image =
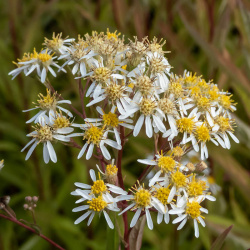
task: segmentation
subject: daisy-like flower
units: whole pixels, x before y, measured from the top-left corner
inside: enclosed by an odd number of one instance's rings
[[[32,145],[29,150],[26,156],[25,160],[29,159],[32,153],[38,144],[41,143],[43,144],[43,155],[44,161],[46,164],[49,162],[50,158],[54,163],[57,162],[57,157],[54,149],[52,143],[54,141],[58,141],[69,142],[70,138],[65,135],[68,134],[72,132],[73,128],[69,127],[70,123],[68,119],[64,117],[60,116],[58,116],[54,119],[53,123],[50,123],[49,118],[45,116],[34,126],[35,131],[34,131],[27,135],[28,137],[32,137],[32,140],[28,143],[26,145],[21,151],[22,153],[28,146]],[[48,122],[48,124],[45,123]]]
[[[120,134],[119,136],[118,127],[119,125],[124,127],[127,128],[132,129],[135,127],[132,125],[128,123],[132,123],[134,121],[131,119],[120,119],[116,113],[116,109],[117,109],[114,105],[109,113],[105,113],[103,109],[102,108],[98,106],[96,109],[101,116],[101,118],[86,118],[84,121],[93,123],[96,122],[96,125],[98,121],[98,125],[103,125],[107,128],[112,130],[114,132],[117,143],[120,145],[121,143]]]
[[[153,224],[149,209],[153,207],[158,211],[160,211],[163,215],[165,211],[164,207],[160,201],[152,194],[152,190],[145,189],[144,186],[140,186],[137,188],[133,188],[133,190],[130,190],[135,194],[131,195],[122,195],[116,200],[120,201],[125,200],[133,202],[118,215],[120,215],[129,210],[136,211],[130,224],[130,227],[134,227],[138,220],[143,210],[144,212],[145,210],[147,222],[148,228],[152,230],[153,228]]]
[[[221,145],[223,145],[223,143],[221,143],[221,139],[223,140],[224,144],[227,149],[230,149],[231,146],[230,141],[228,135],[237,143],[239,143],[239,142],[238,138],[233,134],[234,129],[233,128],[234,124],[235,126],[235,122],[234,120],[227,117],[225,116],[227,115],[222,115],[224,116],[219,116],[215,118],[215,125],[212,130],[215,132],[216,138]]]
[[[171,67],[167,59],[163,56],[156,52],[152,53],[153,52],[147,52],[146,62],[149,67],[150,75],[150,77],[156,77],[157,81],[156,80],[156,85],[164,91],[165,91],[168,89],[169,81],[168,77],[166,77],[170,75],[170,69]]]
[[[48,70],[54,77],[56,77],[56,73],[55,72],[51,66],[56,66],[54,67],[60,68],[60,67],[54,60],[57,56],[53,57],[48,50],[44,50],[39,53],[38,54],[34,48],[34,51],[27,60],[20,60],[17,64],[19,67],[8,74],[14,77],[15,77],[20,73],[23,71],[27,72],[24,74],[27,76],[33,72],[35,69],[37,72],[37,74],[40,79],[42,83],[44,83],[46,79]],[[66,72],[65,70],[62,71]]]
[[[106,130],[104,125],[102,128],[98,128],[98,124],[95,125],[91,123],[87,123],[82,125],[80,124],[74,124],[75,127],[79,127],[84,130],[84,133],[74,133],[67,136],[70,137],[74,137],[83,136],[83,140],[87,140],[84,145],[80,151],[78,155],[78,159],[82,157],[82,156],[85,152],[87,149],[86,158],[88,161],[91,157],[93,153],[94,146],[99,147],[105,159],[110,160],[111,158],[110,154],[107,149],[105,145],[106,144],[118,150],[121,150],[121,145],[120,145],[116,142],[107,138],[107,137],[109,130]]]
[[[111,184],[115,184],[117,181],[117,177],[118,169],[114,163],[115,161],[116,160],[112,159],[111,164],[106,165],[106,167],[104,173],[96,163],[96,166],[101,174],[102,174],[104,179],[108,181],[107,182]]]
[[[64,54],[68,51],[69,47],[71,44],[75,39],[70,38],[70,40],[67,36],[64,40],[62,37],[62,33],[57,34],[56,36],[54,32],[53,31],[52,39],[45,38],[43,45],[49,50],[58,54],[59,55]]]
[[[127,194],[128,193],[119,187],[112,184],[106,183],[101,179],[100,172],[98,172],[99,179],[96,178],[96,175],[94,170],[92,169],[90,169],[89,174],[90,172],[90,176],[94,184],[90,185],[82,183],[76,182],[75,185],[76,186],[80,188],[85,189],[83,191],[88,194],[92,194],[96,195],[105,194],[110,191],[116,194],[123,195]]]
[[[57,93],[52,94],[50,90],[48,88],[47,90],[47,94],[45,97],[44,95],[40,93],[38,96],[39,98],[37,101],[36,107],[31,109],[25,110],[22,112],[26,112],[37,109],[41,109],[38,113],[25,123],[30,123],[34,121],[36,124],[42,117],[42,120],[44,116],[49,115],[49,118],[57,116],[56,115],[56,109],[58,109],[61,111],[65,112],[69,117],[73,117],[72,113],[66,109],[59,106],[61,104],[65,104],[63,103],[70,104],[71,104],[71,101],[67,100],[58,100]]]
[[[205,228],[205,224],[204,217],[200,214],[204,213],[208,213],[208,210],[202,207],[201,207],[200,203],[202,200],[195,197],[194,198],[184,199],[179,199],[179,202],[177,202],[176,206],[171,204],[172,208],[169,212],[169,214],[175,214],[179,216],[175,219],[174,219],[172,223],[175,224],[181,222],[177,228],[177,230],[179,230],[183,228],[189,218],[193,219],[195,232],[195,237],[198,238],[199,236],[199,230],[198,223],[200,223]]]
[[[96,213],[100,216],[102,212],[103,213],[109,227],[113,230],[114,226],[107,212],[110,210],[110,211],[114,211],[116,212],[121,210],[117,207],[117,205],[115,199],[107,192],[99,195],[89,194],[79,189],[76,189],[75,191],[70,194],[76,195],[76,194],[81,196],[83,198],[81,198],[75,203],[78,203],[83,201],[87,201],[87,205],[83,205],[75,208],[71,211],[76,212],[84,211],[88,210],[84,214],[77,219],[74,224],[78,224],[84,220],[89,216],[89,218],[87,223],[88,227],[91,223]]]
[[[132,103],[128,109],[127,107],[126,113],[122,113],[121,117],[119,118],[124,119],[130,116],[131,116],[138,111],[141,113],[138,120],[137,121],[134,128],[133,135],[136,136],[138,135],[141,129],[144,122],[145,120],[146,134],[150,139],[153,135],[153,128],[151,127],[155,126],[160,132],[165,133],[166,129],[163,123],[160,118],[157,114],[156,112],[157,102],[154,98],[147,98],[139,96],[139,100],[138,101],[138,96],[134,96]]]

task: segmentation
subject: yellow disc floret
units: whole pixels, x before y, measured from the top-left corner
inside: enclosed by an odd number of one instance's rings
[[[91,77],[98,82],[105,83],[110,77],[112,73],[111,70],[105,67],[100,67],[95,69],[93,75]]]
[[[93,144],[99,145],[100,141],[103,139],[103,133],[104,133],[102,128],[99,128],[95,126],[92,126],[86,130],[84,136],[83,135],[83,140],[87,140],[89,144],[91,143],[95,143]]]
[[[220,130],[223,134],[226,131],[233,131],[233,129],[230,123],[230,119],[222,116],[219,116],[216,120],[216,121],[220,127],[219,131]]]
[[[187,183],[187,177],[182,173],[179,170],[177,171],[173,173],[172,172],[171,178],[173,182],[176,186],[178,188],[185,187]]]
[[[192,181],[188,184],[187,191],[190,197],[191,196],[195,196],[202,195],[204,190],[208,189],[207,188],[205,182],[201,180],[196,180],[195,175],[193,175]]]
[[[164,205],[166,205],[169,203],[167,202],[170,191],[170,189],[165,187],[159,187],[161,188],[157,188],[156,193],[154,196]]]
[[[117,174],[118,170],[119,169],[115,166],[117,165],[112,165],[110,164],[106,166],[106,170],[105,174],[109,176],[113,176]]]
[[[205,110],[209,108],[210,106],[210,102],[208,98],[203,96],[200,96],[196,97],[197,106],[200,108]]]
[[[94,181],[94,182],[91,188],[91,192],[96,195],[103,193],[107,191],[107,188],[103,180],[98,180]]]
[[[143,98],[139,104],[141,113],[145,115],[146,116],[153,114],[154,109],[155,109],[157,104],[156,103],[155,101],[148,98]]]
[[[43,125],[38,124],[35,126],[34,127],[37,133],[32,135],[32,137],[36,138],[40,141],[38,143],[42,142],[51,141],[53,140],[53,131],[52,127],[51,127],[47,125],[41,126]]]
[[[170,172],[173,171],[176,164],[175,160],[172,157],[168,156],[160,156],[160,158],[158,160],[158,165],[162,170],[162,171],[166,172]]]
[[[44,53],[39,53],[37,57],[42,63],[44,63],[48,62],[52,60],[52,56],[51,55],[47,53],[47,49]]]
[[[60,128],[65,128],[70,126],[71,124],[71,123],[68,118],[67,118],[61,114],[59,116],[57,113],[56,119],[55,119],[53,124],[53,128],[57,129]]]
[[[139,189],[135,194],[134,197],[137,208],[138,207],[144,208],[150,205],[151,197],[151,193],[147,190],[143,188]]]
[[[47,109],[51,109],[55,110],[57,102],[56,93],[53,94],[53,96],[48,88],[47,91],[47,95],[45,96],[40,93],[38,96],[40,99],[38,100],[37,101],[39,105],[39,108],[49,110]]]
[[[195,133],[196,136],[199,142],[200,141],[205,142],[210,140],[210,138],[209,129],[204,125],[200,125],[202,126],[197,127]]]
[[[103,117],[103,121],[105,125],[110,126],[114,128],[118,126],[119,125],[119,121],[117,115],[115,113],[109,112],[108,114],[104,114]]]
[[[180,132],[182,133],[187,132],[187,133],[191,133],[193,132],[195,123],[194,123],[193,119],[184,117],[179,119],[176,122],[177,125]]]
[[[102,195],[98,196],[97,198],[93,198],[91,201],[87,201],[87,202],[89,205],[89,209],[91,209],[97,212],[99,212],[106,208],[108,204],[106,203],[108,202],[104,201]]]
[[[198,218],[201,214],[200,209],[201,207],[199,203],[195,201],[191,201],[193,202],[188,202],[187,205],[186,210],[186,214],[190,215],[193,218],[191,219],[195,219]]]
[[[170,115],[174,113],[176,109],[175,106],[175,104],[168,98],[163,98],[158,101],[158,105],[159,109],[161,109],[165,114],[169,114]]]

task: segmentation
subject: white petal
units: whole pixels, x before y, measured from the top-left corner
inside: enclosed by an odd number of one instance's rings
[[[100,96],[95,99],[94,99],[85,106],[87,107],[92,106],[92,105],[97,103],[100,102],[106,98],[106,95],[101,95],[103,96]]]
[[[110,160],[111,158],[110,154],[107,149],[104,145],[101,145],[100,148],[103,155],[105,159]]]
[[[57,161],[57,157],[54,149],[50,141],[47,141],[47,145],[48,151],[51,159],[55,164]]]
[[[150,165],[157,165],[157,162],[149,159],[138,159],[137,161],[143,164]]]
[[[89,205],[82,205],[84,206],[80,206],[73,209],[72,212],[77,212],[85,210],[89,208]]]
[[[93,182],[97,181],[96,180],[96,175],[94,170],[92,169],[90,169],[89,174],[90,172],[90,176]]]
[[[77,159],[80,159],[84,153],[86,149],[89,144],[86,142],[80,151],[78,155]]]
[[[174,185],[171,189],[170,194],[169,192],[169,196],[167,202],[170,203],[173,199],[176,193],[176,188]]]
[[[204,220],[199,216],[198,218],[197,218],[203,227],[207,226],[206,225]]]
[[[168,224],[170,220],[168,211],[167,213],[164,214],[164,220],[166,224]]]
[[[187,217],[187,215],[185,214],[183,215],[182,215],[173,220],[173,222],[171,223],[175,224],[181,221]]]
[[[199,237],[199,233],[198,222],[197,223],[196,219],[194,219],[194,223],[195,233],[195,237],[198,238]]]
[[[151,120],[150,116],[146,116],[145,122],[146,130],[146,134],[150,139],[152,137],[153,133]]]
[[[74,185],[81,188],[87,189],[91,189],[91,185],[85,184],[86,183],[75,182]]]
[[[34,138],[30,141],[29,141],[21,151],[22,152],[30,145],[37,139],[35,138]]]
[[[37,141],[34,141],[36,142],[32,145],[27,154],[25,160],[28,160],[34,150],[38,144],[37,145]]]
[[[93,153],[94,144],[92,142],[89,146],[86,156],[86,160],[89,160],[91,157]]]
[[[158,211],[157,219],[157,223],[160,224],[162,222],[163,218],[163,214],[159,212]]]
[[[49,154],[46,143],[43,143],[43,154],[44,162],[47,164],[48,163],[50,159]]]
[[[88,217],[91,212],[92,211],[87,211],[87,212],[77,219],[74,223],[74,224],[78,224]]]
[[[44,83],[46,78],[46,69],[44,66],[41,74],[41,82]]]
[[[150,213],[148,209],[145,209],[147,222],[148,227],[151,231],[153,228],[153,224],[152,219]]]
[[[239,143],[239,141],[237,137],[230,131],[227,131],[228,133],[231,137],[236,143]]]
[[[161,132],[164,133],[166,132],[166,129],[163,123],[160,118],[154,115],[153,114],[153,119],[156,125]]]
[[[134,205],[135,207],[135,203],[133,203],[127,207],[120,213],[117,215],[120,215],[132,208]]]
[[[133,217],[131,221],[130,226],[131,228],[134,227],[138,220],[138,219],[140,216],[142,209],[140,208],[138,208]]]
[[[88,220],[87,225],[88,227],[90,225],[94,217],[95,213],[93,210]]]
[[[109,216],[105,210],[103,210],[104,215],[109,227],[112,229],[114,229],[114,226]]]
[[[179,230],[183,228],[187,221],[187,218],[185,218],[179,225],[177,228],[177,230]]]
[[[144,121],[144,115],[142,114],[139,118],[134,128],[133,135],[136,136],[138,135],[140,131]]]

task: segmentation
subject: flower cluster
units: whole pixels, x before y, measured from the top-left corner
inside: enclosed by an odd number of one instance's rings
[[[217,84],[212,81],[207,81],[202,77],[187,71],[182,75],[175,75],[172,71],[164,50],[165,41],[154,38],[150,41],[147,37],[140,41],[135,37],[127,43],[120,33],[106,32],[87,34],[83,37],[79,35],[77,39],[62,38],[62,34],[53,35],[52,39],[45,38],[44,44],[45,48],[39,53],[34,49],[33,53],[25,53],[22,59],[18,59],[17,68],[9,73],[14,78],[23,71],[26,76],[36,74],[42,83],[48,88],[46,97],[40,93],[35,109],[39,109],[38,113],[30,119],[27,123],[35,122],[35,131],[27,135],[33,139],[22,149],[32,145],[25,158],[28,159],[38,143],[43,143],[43,153],[45,163],[58,161],[52,143],[53,141],[74,142],[74,137],[81,137],[84,141],[78,154],[78,160],[86,152],[87,161],[94,155],[99,160],[103,169],[98,171],[105,178],[97,180],[93,170],[89,171],[93,182],[92,186],[76,182],[77,189],[71,194],[81,196],[77,203],[87,200],[87,204],[74,209],[73,212],[87,210],[76,222],[77,224],[89,216],[88,225],[90,224],[95,214],[103,212],[109,226],[113,229],[113,224],[108,215],[108,211],[118,211],[123,208],[121,214],[130,210],[135,212],[130,227],[134,226],[141,215],[146,214],[148,226],[151,230],[154,226],[149,212],[154,211],[158,212],[157,223],[169,222],[169,214],[179,215],[172,223],[180,223],[178,230],[184,226],[188,218],[194,219],[195,237],[199,236],[198,223],[205,227],[204,217],[200,214],[208,211],[199,204],[206,199],[215,200],[208,191],[208,182],[206,176],[198,176],[195,171],[202,168],[204,161],[195,166],[190,162],[186,164],[181,163],[182,157],[191,149],[200,153],[201,160],[208,158],[208,152],[207,143],[211,142],[216,145],[227,149],[231,148],[230,138],[239,143],[234,133],[235,122],[231,115],[236,109],[236,103],[231,99],[232,95],[218,88]],[[138,136],[143,130],[145,124],[145,133],[148,138],[154,138],[155,154],[153,159],[139,159],[140,163],[146,164],[157,170],[153,178],[149,180],[148,188],[139,182],[127,192],[121,188],[123,179],[117,180],[117,168],[121,172],[121,158],[122,154],[118,154],[117,167],[113,163],[107,164],[106,160],[110,160],[113,153],[108,150],[107,145],[118,151],[123,150],[129,135]],[[81,89],[83,82],[85,90],[80,93],[84,120],[84,124],[73,123],[68,119],[74,115],[59,105],[64,104],[72,105],[70,101],[64,99],[54,91],[49,80],[49,72],[56,78],[56,74],[52,66],[57,67],[59,72],[69,70],[77,81]],[[93,106],[92,113],[97,116],[86,117],[85,108]],[[171,152],[167,152],[168,143],[172,146]],[[131,201],[131,204],[125,207],[125,201]],[[93,152],[95,147],[97,155]]]

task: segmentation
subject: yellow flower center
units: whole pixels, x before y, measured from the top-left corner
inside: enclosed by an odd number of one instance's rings
[[[105,86],[105,92],[108,96],[110,100],[114,102],[115,101],[118,99],[119,99],[123,96],[123,92],[125,88],[124,86],[116,84],[117,83],[113,83],[109,84],[106,88]]]
[[[219,100],[218,99],[220,95],[219,96],[219,91],[218,87],[214,86],[213,87],[212,89],[208,91],[209,97],[210,95],[210,100],[213,101]]]
[[[58,128],[62,128],[69,127],[71,124],[69,120],[70,119],[68,119],[61,114],[60,115],[59,117],[58,115],[54,121],[53,127],[56,129]]]
[[[197,104],[197,105],[199,108],[206,109],[210,107],[210,102],[208,98],[206,97],[200,96],[196,98]]]
[[[187,179],[185,175],[179,171],[174,172],[176,173],[172,173],[171,177],[174,184],[175,184],[177,188],[184,187],[185,187],[187,183]]]
[[[209,129],[204,125],[201,126],[196,128],[195,134],[198,140],[198,141],[202,141],[205,142],[209,140],[210,140]]]
[[[153,57],[150,61],[150,66],[152,74],[153,73],[163,73],[167,67],[164,63],[162,59],[162,58],[157,57]]]
[[[201,90],[200,87],[196,86],[192,86],[194,87],[190,87],[191,91],[191,96],[197,96],[201,94]]]
[[[114,128],[118,126],[119,122],[117,115],[115,113],[109,112],[108,114],[104,114],[103,116],[103,120],[105,125],[110,126]]]
[[[184,84],[188,86],[192,86],[196,84],[200,78],[201,77],[197,77],[196,74],[196,72],[194,75],[190,74],[189,76],[185,76],[184,79]]]
[[[153,82],[148,76],[144,75],[140,76],[139,76],[136,81],[136,85],[140,91],[143,95],[147,95],[151,93],[152,95]]]
[[[167,202],[170,191],[170,189],[165,187],[161,187],[157,189],[156,192],[155,196],[163,205],[167,205],[169,203]]]
[[[95,145],[99,145],[99,144],[103,137],[103,129],[99,128],[95,126],[91,126],[90,128],[86,130],[84,136],[83,135],[83,140],[87,140],[89,144],[92,143],[97,144]]]
[[[55,33],[53,31],[53,35],[51,40],[47,38],[45,38],[44,45],[50,49],[54,50],[58,50],[63,44],[63,40],[64,41],[61,37],[62,37],[62,33],[58,34],[55,37]]]
[[[98,82],[105,83],[110,77],[112,73],[108,68],[104,67],[98,67],[100,68],[96,68],[94,71],[94,75],[93,73],[92,78],[96,80]]]
[[[144,208],[150,205],[151,197],[151,195],[149,191],[143,188],[139,190],[135,193],[134,197],[137,207],[141,207]]]
[[[169,87],[169,92],[173,94],[175,94],[173,95],[177,98],[182,96],[183,94],[183,89],[181,83],[177,81],[172,81]]]
[[[188,133],[192,133],[194,129],[194,124],[195,124],[193,120],[190,118],[189,118],[183,117],[185,118],[180,118],[180,119],[176,121],[176,123],[180,132],[182,133],[186,132]]]
[[[44,63],[45,62],[47,62],[51,60],[52,58],[52,56],[47,53],[47,49],[45,53],[39,53],[37,57],[40,61]]]
[[[175,110],[175,106],[173,102],[169,99],[167,98],[163,98],[158,101],[158,105],[159,109],[160,109],[166,114],[173,114]]]
[[[38,124],[34,127],[37,132],[37,134],[32,135],[33,137],[38,139],[40,144],[40,142],[52,141],[53,139],[53,129],[49,126],[47,125],[43,126],[39,124]]]
[[[41,94],[40,94],[37,96],[41,99],[37,100],[37,101],[39,105],[39,108],[44,109],[55,109],[56,107],[57,100],[56,95],[56,94],[55,92],[52,96],[50,91],[51,90],[47,89],[47,95],[45,96]]]
[[[219,116],[216,120],[218,124],[220,127],[220,131],[224,133],[224,132],[228,130],[232,131],[233,130],[230,124],[230,122],[229,118],[223,117],[224,116]]]
[[[219,103],[226,109],[231,109],[232,101],[231,99],[230,99],[232,95],[228,96],[229,95],[220,95]]]
[[[192,180],[188,185],[187,191],[190,197],[191,196],[195,196],[202,195],[204,190],[208,189],[207,188],[206,185],[203,180],[202,182],[201,180],[196,181],[195,176],[193,176]]]
[[[118,38],[121,34],[122,33],[117,33],[117,30],[114,32],[113,33],[109,32],[109,29],[107,29],[107,38],[110,39],[114,39],[116,42],[118,39]]]
[[[107,202],[103,200],[102,195],[98,196],[97,198],[93,198],[91,201],[87,201],[87,202],[89,205],[89,209],[91,209],[98,212],[102,211],[105,207],[106,208],[108,204],[107,203]]]
[[[162,170],[166,172],[170,172],[173,171],[176,164],[175,160],[172,158],[168,156],[161,156],[158,160],[158,165]]]
[[[208,90],[209,88],[209,86],[204,79],[202,79],[198,82],[198,86],[203,90]]]
[[[200,216],[201,214],[200,209],[201,207],[199,203],[195,201],[191,202],[188,202],[187,205],[186,210],[186,214],[190,215],[192,218],[193,219],[194,219]]]
[[[112,165],[110,164],[106,166],[106,175],[111,176],[113,176],[117,174],[118,170],[119,169],[115,166],[117,165]]]
[[[153,100],[147,98],[143,98],[139,104],[140,108],[140,111],[146,116],[151,115],[156,107],[156,102]]]
[[[171,153],[173,156],[180,157],[184,155],[184,151],[183,150],[180,146],[177,146],[173,148]]]
[[[96,195],[100,194],[107,191],[107,189],[106,185],[105,185],[103,180],[98,180],[94,181],[94,182],[91,188],[91,192]]]

